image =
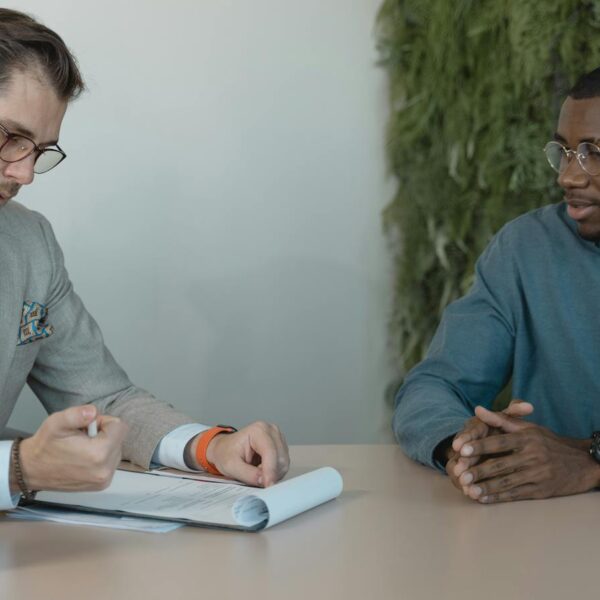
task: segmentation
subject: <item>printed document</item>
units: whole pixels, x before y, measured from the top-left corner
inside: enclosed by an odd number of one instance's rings
[[[149,517],[197,525],[214,526],[253,531],[267,528],[339,496],[343,487],[342,476],[332,467],[325,467],[276,484],[265,489],[229,483],[198,481],[189,478],[167,477],[158,474],[142,473],[118,470],[109,488],[99,492],[39,492],[33,505],[41,504],[136,517]]]

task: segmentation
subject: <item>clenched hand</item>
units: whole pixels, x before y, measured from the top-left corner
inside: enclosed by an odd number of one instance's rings
[[[262,421],[258,421],[247,426],[234,433],[228,434],[223,433],[214,437],[207,447],[206,458],[211,463],[224,475],[249,484],[267,487],[277,482],[287,473],[290,463],[288,447],[283,435],[277,426]]]
[[[121,458],[121,446],[127,430],[126,425],[117,418],[109,416],[98,416],[96,407],[92,405],[72,407],[48,416],[33,436],[24,440],[20,445],[21,462],[24,478],[29,488],[33,490],[87,491],[104,489],[109,485]],[[95,438],[88,437],[85,428],[96,418],[99,432]]]

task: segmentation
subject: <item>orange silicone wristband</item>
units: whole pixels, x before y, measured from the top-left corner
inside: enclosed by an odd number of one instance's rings
[[[235,428],[229,427],[225,427],[215,426],[201,433],[196,448],[196,459],[199,465],[207,472],[213,475],[222,475],[222,473],[211,463],[206,459],[206,452],[209,444],[215,436],[221,433],[232,433],[237,430]]]

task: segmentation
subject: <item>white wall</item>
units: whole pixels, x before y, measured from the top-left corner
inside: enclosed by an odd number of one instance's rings
[[[391,440],[384,391],[390,377],[386,356],[386,323],[391,289],[386,249],[380,227],[380,212],[393,190],[385,176],[384,141],[387,100],[384,74],[377,68],[372,23],[381,0],[225,0],[127,1],[21,0],[12,7],[32,13],[59,32],[78,57],[90,90],[67,111],[60,143],[70,157],[55,172],[40,176],[19,200],[49,217],[61,242],[75,287],[102,328],[108,345],[133,381],[202,421],[241,424],[260,418],[280,423],[290,442],[367,442]],[[27,391],[11,420],[11,426],[35,428],[45,414]]]

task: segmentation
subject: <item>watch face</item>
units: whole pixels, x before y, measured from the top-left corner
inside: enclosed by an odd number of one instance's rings
[[[592,440],[590,450],[590,455],[600,464],[600,432],[595,431],[592,435]]]

